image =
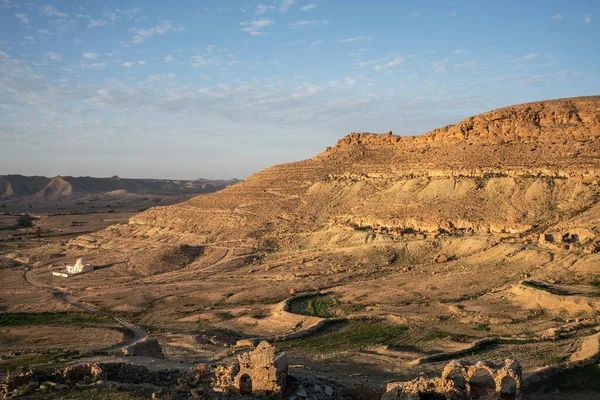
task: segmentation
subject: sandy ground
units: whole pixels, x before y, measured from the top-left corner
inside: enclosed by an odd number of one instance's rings
[[[467,349],[476,340],[488,337],[501,337],[508,340],[459,357],[473,361],[484,360],[496,362],[509,358],[519,359],[525,371],[589,354],[593,346],[587,338],[597,324],[595,310],[583,312],[555,305],[573,298],[535,289],[514,291],[525,276],[547,282],[552,278],[560,281],[556,289],[568,288],[584,298],[594,298],[598,289],[572,278],[571,266],[595,255],[573,257],[572,253],[553,253],[533,245],[483,236],[474,236],[402,243],[376,243],[320,250],[309,249],[276,253],[252,252],[252,243],[209,243],[198,258],[163,273],[139,275],[131,261],[131,253],[148,251],[143,241],[132,248],[127,238],[107,248],[92,235],[83,234],[74,242],[91,247],[65,247],[56,242],[49,247],[30,250],[36,256],[32,271],[41,286],[49,285],[67,293],[74,301],[112,314],[143,328],[159,341],[168,360],[143,361],[156,366],[222,362],[234,356],[233,346],[237,340],[252,337],[275,338],[305,329],[318,322],[320,318],[282,312],[279,304],[294,292],[298,294],[325,293],[339,300],[342,318],[377,318],[386,324],[405,326],[406,330],[392,340],[393,344],[369,344],[315,351],[326,332],[315,332],[304,342],[282,342],[296,371],[306,375],[323,375],[351,383],[362,379],[378,386],[394,380],[412,379],[420,373],[437,376],[447,361],[415,365],[414,360],[433,354]],[[84,353],[118,343],[124,336],[110,327],[4,327],[2,351],[64,348]],[[33,286],[24,279],[25,266],[2,270],[3,284],[0,288],[0,307],[7,312],[74,311],[72,307],[47,290]],[[97,268],[93,272],[66,279],[52,276],[52,272],[60,270],[83,254]],[[580,324],[549,341],[542,337],[549,331],[559,331],[576,320]],[[447,263],[432,262],[432,257],[439,252],[453,256]],[[152,244],[152,249],[169,244],[169,234],[161,233],[160,240]]]
[[[76,326],[65,327],[57,326],[37,326],[34,328],[28,326],[26,327],[6,327],[0,329],[0,352],[23,350],[27,351],[34,350],[56,350],[71,351],[76,350],[84,352],[96,350],[100,348],[109,347],[115,345],[123,340],[123,333],[117,329],[111,328],[99,328]]]

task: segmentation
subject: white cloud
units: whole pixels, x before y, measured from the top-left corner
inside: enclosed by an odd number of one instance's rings
[[[117,13],[113,12],[107,12],[106,14],[105,12],[105,17],[109,19],[109,20],[114,22],[115,21],[119,19],[119,15]]]
[[[82,40],[78,38],[74,38],[73,41],[74,44],[77,45],[82,44],[83,42]]]
[[[342,42],[347,43],[352,42],[356,42],[360,41],[364,39],[364,36],[357,36],[359,37],[354,37],[346,38],[339,41]]]
[[[301,11],[308,11],[317,7],[317,5],[313,3],[310,3],[306,5],[301,7],[300,8]]]
[[[295,3],[295,0],[278,0],[278,10],[281,12],[287,12],[291,6]]]
[[[511,61],[511,63],[518,63],[526,61],[531,61],[537,59],[540,55],[540,53],[530,53],[520,57],[519,57]]]
[[[8,54],[3,51],[0,50],[0,57],[3,58],[10,58]]]
[[[146,29],[131,29],[135,33],[130,43],[141,43],[152,36],[157,35],[163,35],[169,32],[181,31],[184,30],[184,26],[174,26],[172,22],[167,20],[156,26]]]
[[[120,64],[121,66],[126,68],[130,68],[136,65],[145,65],[147,64],[146,61],[141,60],[136,62],[134,61],[128,61],[121,64]]]
[[[87,59],[95,59],[99,57],[98,54],[97,54],[93,52],[84,52],[82,56]]]
[[[431,63],[431,65],[435,72],[441,73],[446,71],[448,66],[448,62],[450,61],[450,58],[445,58],[445,59]]]
[[[222,65],[225,63],[228,65],[233,65],[239,62],[236,60],[232,60],[225,62],[221,61],[221,56],[224,55],[228,58],[231,58],[235,56],[235,53],[230,53],[227,49],[219,47],[215,45],[209,45],[204,48],[204,50],[197,55],[192,57],[192,61],[191,65],[195,67],[202,67],[212,65]]]
[[[361,68],[368,67],[370,67],[376,64],[378,64],[386,61],[390,59],[390,57],[386,57],[381,59],[376,59],[364,61],[357,62],[356,65]]]
[[[19,13],[15,13],[15,16],[19,19],[21,23],[25,24],[29,24],[30,22],[28,16],[25,14]]]
[[[115,13],[119,14],[123,16],[128,19],[132,19],[138,17],[140,10],[139,8],[133,7],[135,8],[127,9],[115,9]]]
[[[466,62],[454,65],[457,69],[469,68],[473,68],[477,66],[477,65],[476,61],[472,60],[468,61],[466,61]]]
[[[69,28],[73,26],[74,22],[74,20],[68,20],[65,18],[61,18],[59,19],[50,21],[50,25],[51,24],[56,26],[56,30],[60,32],[64,32],[68,30]]]
[[[42,55],[45,60],[62,61],[62,56],[59,54],[55,52],[46,52]]]
[[[175,59],[174,58],[170,53],[169,55],[167,55],[164,59],[165,62],[171,62]]]
[[[590,16],[586,16],[583,21],[584,23],[589,24],[592,22],[592,17]]]
[[[552,15],[552,20],[559,20],[563,19],[562,15],[559,13],[555,14],[553,17]]]
[[[264,35],[265,33],[263,29],[276,23],[271,19],[261,19],[247,22],[241,22],[240,25],[244,27],[241,30],[250,34],[256,36]]]
[[[452,53],[457,55],[462,54],[466,54],[470,53],[470,50],[462,49],[456,49],[458,50],[454,50]]]
[[[261,3],[259,3],[256,7],[255,14],[258,15],[262,15],[266,13],[268,11],[275,8],[274,6],[268,6]]]
[[[356,82],[356,80],[350,77],[346,77],[344,80],[348,85],[353,86]]]
[[[324,25],[329,23],[329,21],[327,20],[299,20],[292,23],[288,24],[288,28],[291,29],[301,29],[307,27],[312,27],[323,24]]]
[[[95,20],[91,19],[87,26],[91,28],[98,27],[104,27],[108,25],[108,21],[100,19],[101,20]]]
[[[412,11],[410,14],[411,17],[416,17],[420,16],[420,13],[417,11]]]
[[[401,65],[404,61],[404,57],[395,57],[395,58],[391,60],[384,64],[374,66],[375,71],[383,71]]]
[[[63,12],[59,12],[54,6],[50,5],[46,5],[41,7],[41,11],[44,15],[49,16],[54,16],[63,18],[68,16],[68,14]]]
[[[457,17],[458,15],[459,14],[455,11],[449,11],[448,14],[450,17]]]
[[[78,64],[74,67],[81,69],[98,70],[104,70],[109,65],[105,62],[91,63],[86,63],[82,62]]]
[[[365,48],[360,48],[348,54],[349,56],[354,57],[358,57],[362,55],[362,53],[366,52],[368,50]]]
[[[170,73],[165,75],[161,75],[157,74],[148,76],[145,80],[145,82],[157,82],[166,81],[174,79],[177,75],[173,73]]]

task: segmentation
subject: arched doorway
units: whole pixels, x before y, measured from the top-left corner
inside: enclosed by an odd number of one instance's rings
[[[509,400],[515,400],[517,393],[517,382],[513,377],[509,376],[505,376],[501,381],[500,394],[500,399]]]
[[[243,374],[240,378],[239,389],[240,387],[240,394],[244,394],[251,395],[252,393],[252,378],[247,374]]]
[[[496,385],[494,380],[491,374],[485,369],[479,367],[472,376],[469,381],[471,396],[471,400],[485,399],[489,398],[490,395],[496,392]]]
[[[455,368],[447,375],[447,379],[451,380],[454,382],[454,386],[458,389],[462,391],[464,393],[466,393],[466,382],[463,371],[461,368]]]

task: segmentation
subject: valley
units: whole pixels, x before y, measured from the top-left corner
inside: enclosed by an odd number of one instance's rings
[[[115,358],[108,351],[132,335],[107,314],[140,328],[157,343],[167,362],[216,368],[264,339],[288,355],[290,373],[307,386],[323,378],[339,393],[358,384],[369,388],[371,398],[381,398],[387,383],[440,375],[449,361],[502,363],[507,359],[517,360],[522,368],[526,398],[584,398],[568,383],[554,382],[558,370],[585,380],[598,363],[600,317],[600,96],[538,102],[498,109],[416,137],[353,132],[311,159],[270,167],[236,184],[174,204],[153,206],[141,212],[114,206],[112,212],[36,216],[30,227],[19,227],[16,213],[0,216],[1,314],[16,316],[1,323],[0,351],[11,354],[0,361],[3,372],[25,366],[44,367]],[[52,275],[84,256],[95,271],[64,278]],[[65,303],[58,292],[87,307],[107,313],[104,317],[78,310]],[[60,323],[39,317],[45,313],[60,316]],[[151,357],[141,349],[132,356]],[[558,386],[562,397],[551,397]]]

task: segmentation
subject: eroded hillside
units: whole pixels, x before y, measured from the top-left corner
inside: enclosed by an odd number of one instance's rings
[[[600,97],[586,97],[525,104],[488,112],[421,136],[401,137],[392,134],[352,133],[312,159],[271,167],[222,190],[167,207],[154,207],[120,224],[58,244],[9,254],[13,260],[34,266],[33,272],[50,285],[59,286],[80,302],[126,317],[151,331],[169,360],[222,360],[237,340],[261,338],[274,342],[296,362],[309,367],[301,372],[352,380],[366,373],[372,383],[415,377],[420,371],[438,376],[448,359],[500,361],[517,358],[528,375],[554,363],[588,361],[590,340],[597,342],[600,272],[597,266],[600,259]],[[62,268],[65,260],[82,256],[100,268],[90,273],[58,281],[50,274]],[[23,298],[28,292],[15,283],[12,290]],[[11,282],[17,282],[21,272],[14,270]],[[51,310],[56,306],[52,300],[43,304]],[[10,305],[8,311],[17,310],[24,305]]]

